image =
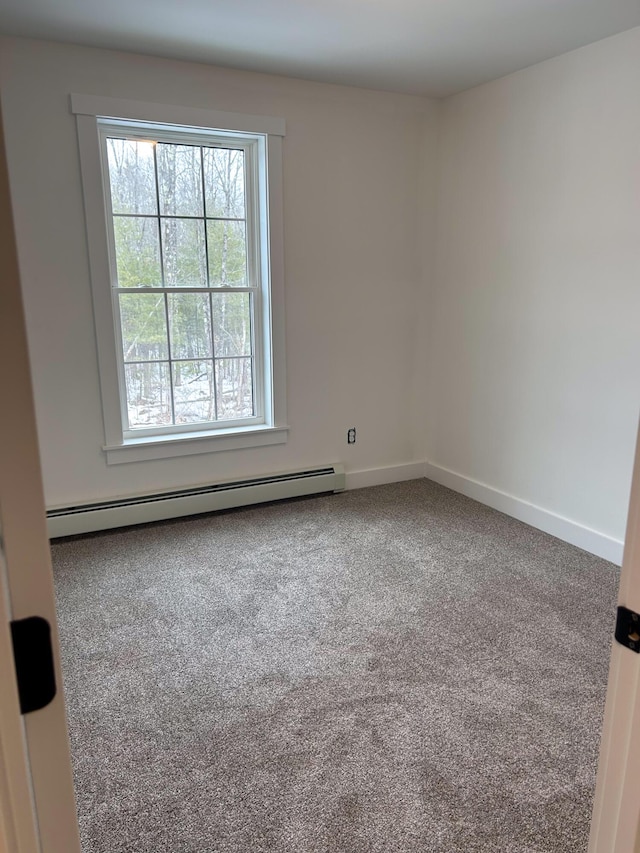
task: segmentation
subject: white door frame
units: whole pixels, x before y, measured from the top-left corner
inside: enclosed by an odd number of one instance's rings
[[[0,693],[0,830],[7,850],[22,853],[80,853],[80,849],[63,692],[53,584],[28,355],[3,136],[0,115],[0,399],[11,400],[10,412],[5,408],[0,419],[0,519],[2,538],[0,569],[0,659],[2,686]],[[50,705],[22,716],[19,708],[9,621],[32,616],[44,617],[51,627],[57,693]]]
[[[591,828],[589,853],[640,853],[640,655],[613,640],[598,775]],[[640,614],[640,431],[637,444],[621,576],[618,603]]]
[[[39,853],[39,844],[32,793],[25,734],[19,707],[17,687],[13,672],[13,652],[9,624],[11,616],[9,608],[4,560],[0,549],[0,668],[2,688],[0,692],[0,850],[23,853]]]

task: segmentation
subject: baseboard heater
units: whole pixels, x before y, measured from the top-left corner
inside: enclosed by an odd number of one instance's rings
[[[50,538],[55,538],[172,518],[309,495],[342,491],[345,487],[345,476],[343,466],[337,464],[331,466],[177,490],[135,496],[81,505],[52,508],[47,511],[47,519]]]

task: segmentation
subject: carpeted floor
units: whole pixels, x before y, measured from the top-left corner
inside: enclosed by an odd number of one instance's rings
[[[618,579],[614,566],[423,479],[409,482],[61,541],[53,553],[83,853],[412,853],[476,853],[579,853],[586,850]]]

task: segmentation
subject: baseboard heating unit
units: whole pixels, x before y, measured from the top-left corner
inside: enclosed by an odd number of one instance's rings
[[[52,508],[47,511],[49,537],[55,538],[178,517],[198,514],[290,498],[345,490],[345,476],[343,466],[336,464],[325,467],[176,490],[128,497],[81,505]]]

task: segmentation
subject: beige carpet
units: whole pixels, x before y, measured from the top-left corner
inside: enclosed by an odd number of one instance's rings
[[[251,853],[407,853],[411,851],[531,853],[579,853],[586,850],[618,578],[613,566],[425,480],[421,480],[79,538],[54,544],[53,551],[80,825],[85,853]]]

